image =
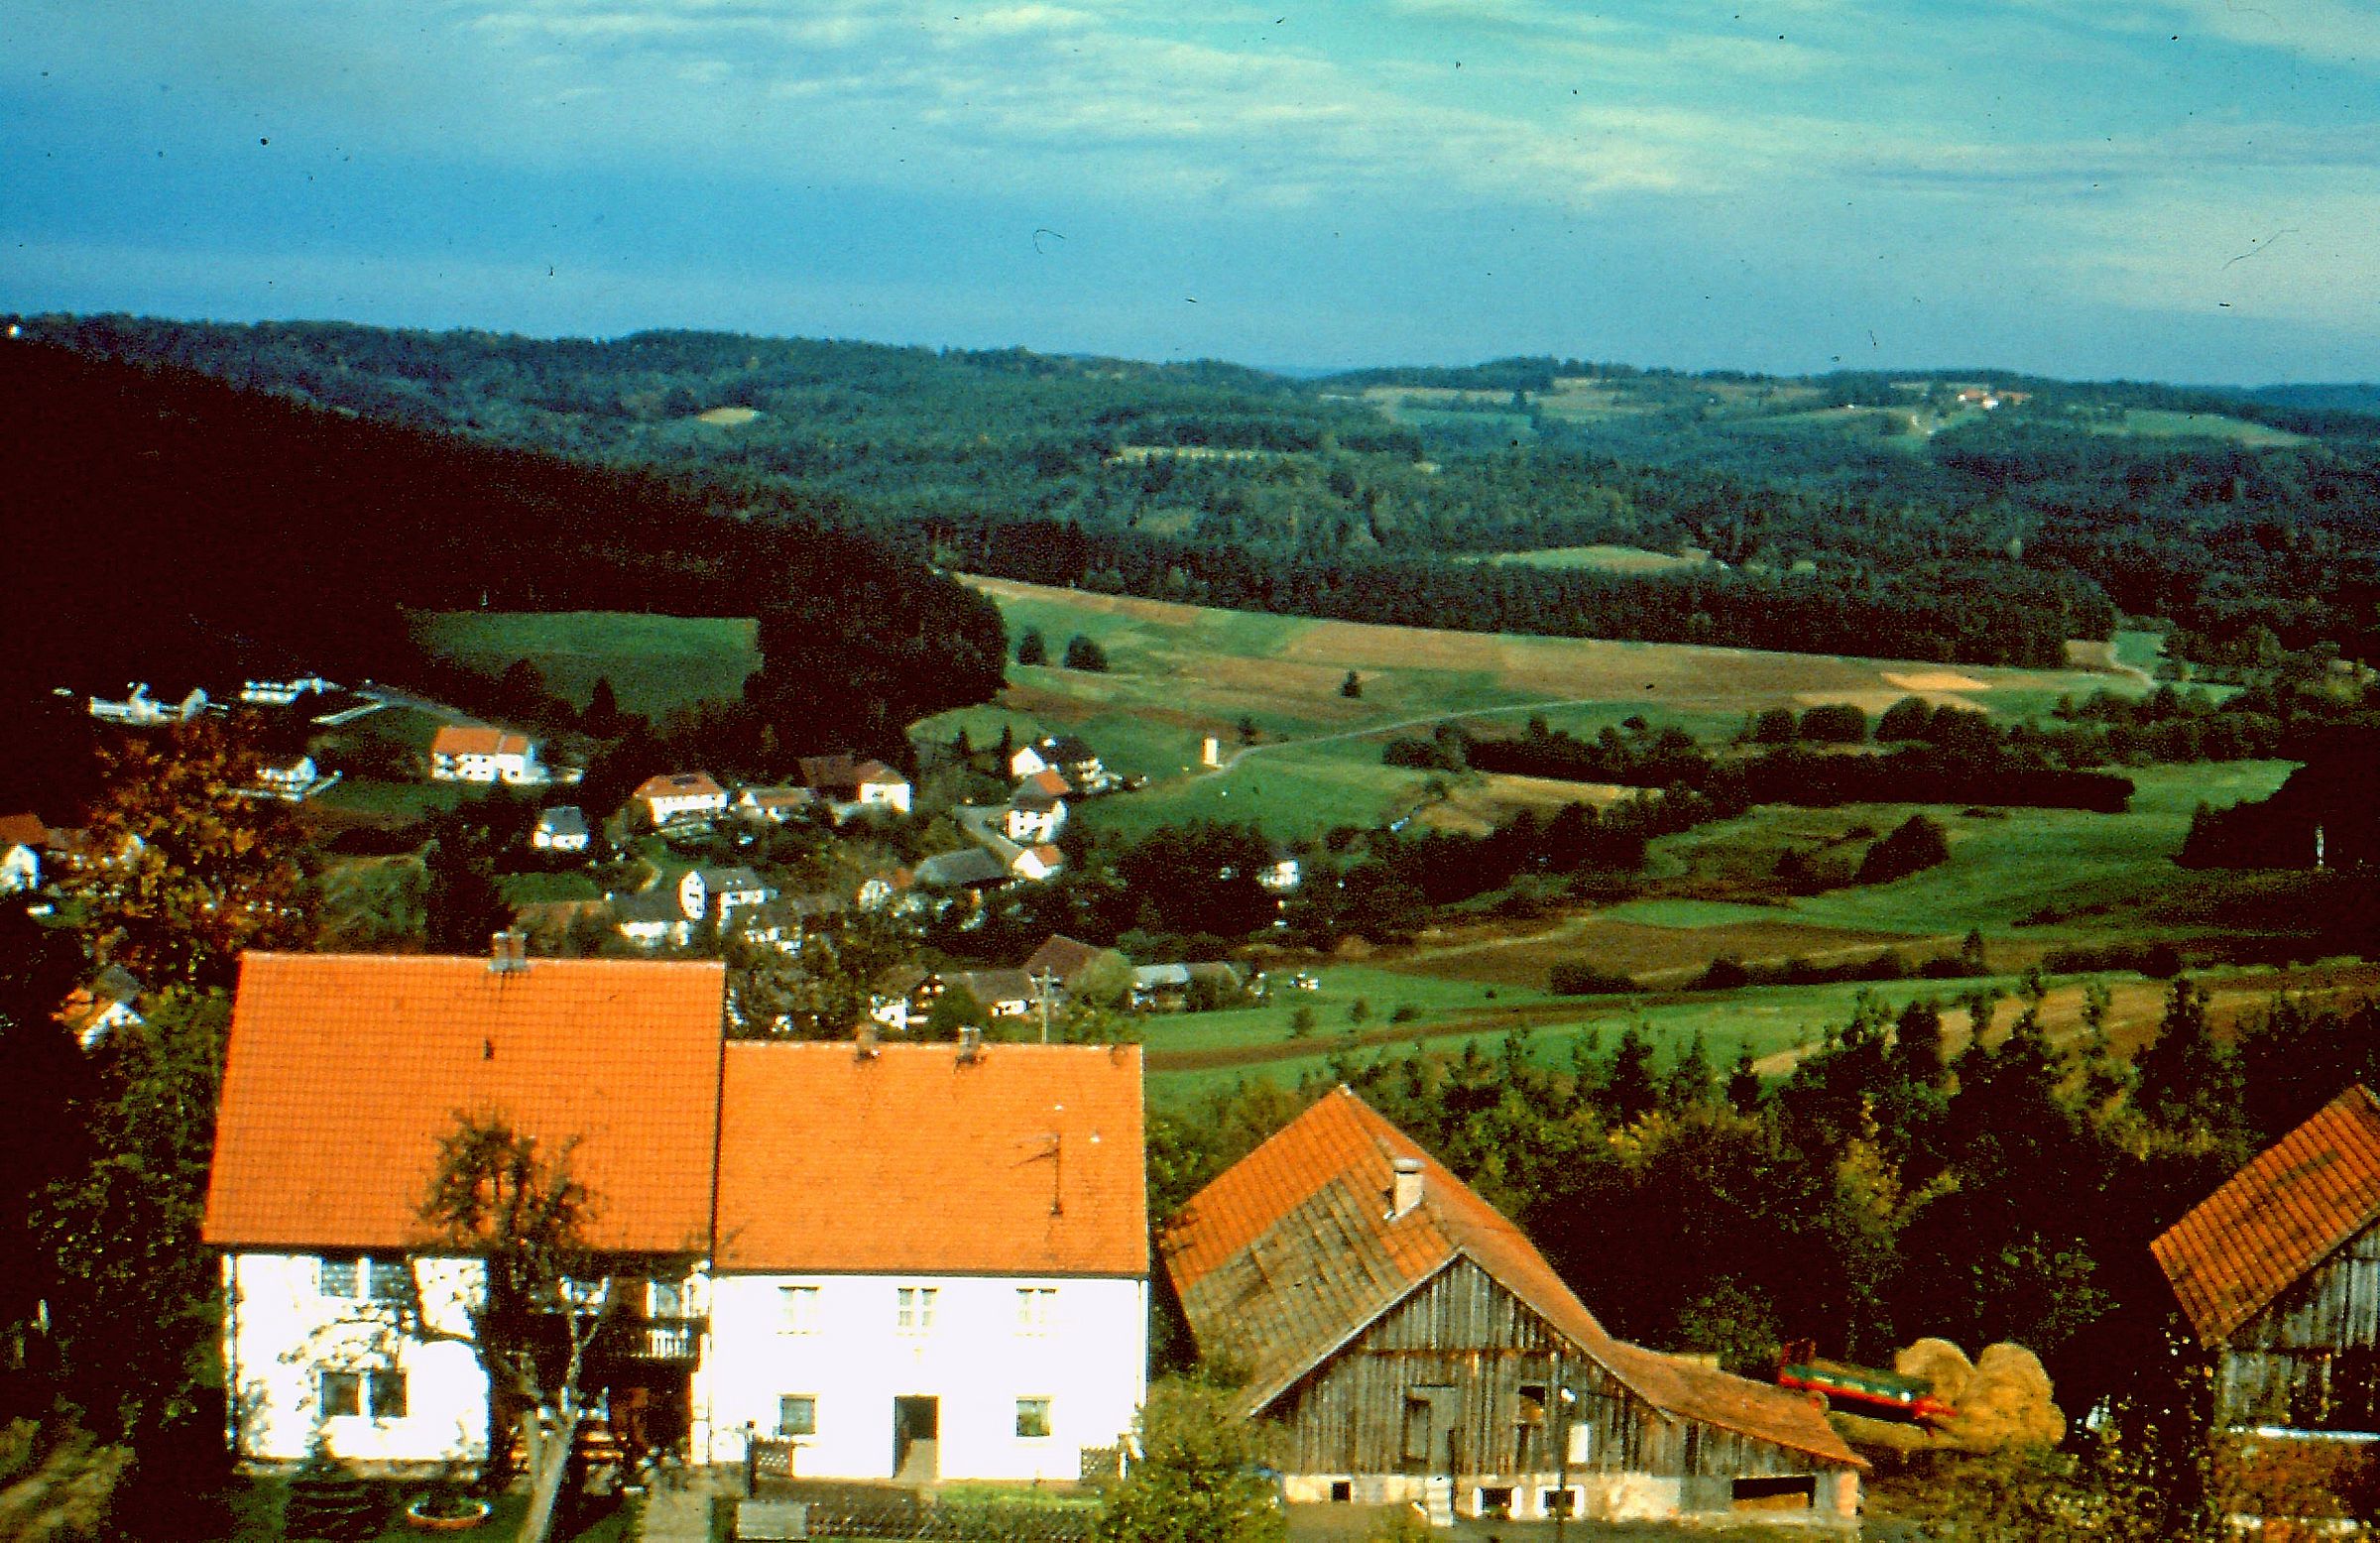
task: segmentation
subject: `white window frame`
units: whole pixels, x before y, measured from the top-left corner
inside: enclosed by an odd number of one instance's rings
[[[938,1288],[925,1286],[902,1286],[896,1288],[895,1311],[895,1331],[903,1335],[920,1336],[933,1332],[935,1308]]]
[[[1053,1439],[1055,1430],[1054,1415],[1054,1398],[1049,1395],[1027,1395],[1016,1398],[1014,1427],[1016,1440],[1041,1441]],[[1028,1416],[1041,1427],[1037,1432],[1027,1431]]]
[[[317,1257],[316,1291],[319,1296],[342,1301],[369,1302],[403,1302],[409,1298],[413,1287],[411,1264],[405,1256],[358,1254],[326,1254]],[[330,1275],[333,1270],[346,1271],[346,1289],[335,1288]]]
[[[821,1289],[815,1285],[779,1286],[779,1333],[790,1335],[813,1335],[819,1332]]]
[[[1023,1286],[1015,1288],[1016,1308],[1016,1333],[1022,1336],[1044,1336],[1050,1332],[1056,1316],[1058,1288],[1053,1286]]]
[[[813,1393],[781,1393],[777,1397],[778,1411],[774,1435],[781,1439],[814,1439],[818,1432],[817,1395]],[[808,1430],[791,1430],[787,1428],[788,1405],[797,1402],[806,1406]]]

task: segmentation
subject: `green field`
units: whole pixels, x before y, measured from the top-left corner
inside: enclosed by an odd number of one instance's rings
[[[551,690],[583,709],[598,679],[609,678],[622,709],[654,717],[697,701],[737,699],[747,677],[761,666],[752,618],[692,618],[621,612],[447,612],[418,614],[413,619],[416,640],[430,652],[482,674],[498,676],[523,657],[536,665]]]
[[[2302,445],[2313,442],[2306,436],[2223,415],[2143,409],[2127,409],[2120,423],[2092,425],[2095,432],[2159,438],[2197,437],[2216,439],[2256,448]]]
[[[1014,665],[998,703],[937,715],[911,729],[919,744],[947,744],[963,729],[975,747],[1061,731],[1082,735],[1120,774],[1148,777],[1147,789],[1083,806],[1083,816],[1101,827],[1131,831],[1202,816],[1254,820],[1284,839],[1395,818],[1420,802],[1432,777],[1380,766],[1381,741],[1454,717],[1516,728],[1534,712],[1556,727],[1586,734],[1638,714],[1713,739],[1733,735],[1749,711],[1821,700],[1857,701],[1873,712],[1941,677],[1964,700],[1991,712],[2033,716],[2064,695],[2141,688],[2139,681],[2084,671],[1961,668],[1823,655],[1398,628],[1221,610],[994,580],[972,580],[1000,603],[1012,639],[1037,629],[1055,655],[1078,633],[1101,644],[1112,665],[1106,673]],[[1223,772],[1201,771],[1200,742],[1213,735],[1227,758],[1239,751],[1242,720],[1251,721],[1263,746]],[[1351,669],[1361,678],[1360,698],[1340,694]]]
[[[1708,563],[1708,556],[1685,556],[1625,545],[1594,544],[1579,546],[1541,548],[1486,554],[1473,560],[1558,569],[1585,568],[1623,573],[1636,573],[1700,567]]]

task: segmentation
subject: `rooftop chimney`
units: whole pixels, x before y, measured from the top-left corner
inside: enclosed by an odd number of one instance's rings
[[[1419,1205],[1423,1192],[1423,1162],[1418,1158],[1401,1156],[1392,1159],[1392,1207],[1389,1214],[1391,1219],[1402,1217]]]
[[[982,1057],[982,1030],[979,1025],[969,1024],[960,1028],[958,1058],[962,1064],[974,1062]]]
[[[874,1018],[863,1018],[856,1028],[856,1055],[862,1059],[874,1059],[879,1053],[879,1026]]]
[[[493,933],[491,940],[490,967],[495,974],[525,972],[529,969],[526,932],[509,928]]]

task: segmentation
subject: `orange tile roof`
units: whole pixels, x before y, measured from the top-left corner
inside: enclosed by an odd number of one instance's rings
[[[37,849],[47,847],[51,839],[49,830],[38,817],[30,813],[0,814],[0,848],[20,844]]]
[[[437,1140],[461,1115],[502,1115],[548,1149],[576,1137],[573,1171],[600,1203],[592,1243],[629,1251],[701,1251],[708,1244],[724,978],[720,964],[536,960],[524,972],[496,973],[485,959],[249,953],[241,961],[202,1237],[217,1246],[387,1249],[427,1243],[416,1211],[433,1170]]]
[[[730,1271],[1143,1275],[1148,1269],[1142,1130],[1141,1062],[1139,1047],[987,1044],[972,1062],[953,1044],[884,1046],[867,1058],[850,1042],[739,1043],[727,1045],[719,1186],[718,1268]]]
[[[705,772],[655,774],[636,788],[632,796],[641,799],[724,795],[725,789]]]
[[[1034,789],[1053,798],[1062,798],[1074,792],[1072,786],[1062,774],[1054,770],[1045,769],[1022,778],[1020,788]]]
[[[2152,1244],[2151,1248],[2202,1342],[2211,1346],[2225,1340],[2267,1308],[2280,1293],[2380,1217],[2380,1100],[2360,1085],[2344,1092],[2240,1170]]]
[[[454,757],[469,755],[525,755],[531,746],[527,737],[492,727],[472,725],[445,725],[438,730],[432,741],[432,754]]]
[[[1252,1363],[1246,1402],[1250,1414],[1262,1410],[1408,1293],[1460,1257],[1469,1257],[1578,1349],[1656,1409],[1813,1455],[1837,1466],[1865,1468],[1817,1411],[1797,1395],[1612,1339],[1520,1230],[1347,1087],[1341,1085],[1204,1189],[1165,1225],[1161,1243],[1165,1263],[1194,1334],[1206,1346],[1226,1345]],[[1399,1217],[1388,1211],[1398,1157],[1422,1164],[1422,1200]]]

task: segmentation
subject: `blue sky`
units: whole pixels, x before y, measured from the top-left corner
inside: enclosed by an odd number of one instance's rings
[[[0,308],[133,311],[232,319],[302,316],[599,336],[664,325],[1317,367],[1549,353],[1691,369],[1992,365],[2072,376],[2243,381],[2380,379],[2380,6],[2361,0],[1055,0],[986,5],[950,0],[0,0]]]

